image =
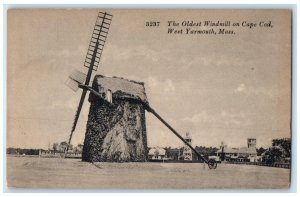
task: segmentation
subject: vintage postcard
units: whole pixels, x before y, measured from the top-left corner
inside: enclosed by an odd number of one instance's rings
[[[285,9],[10,9],[7,13],[7,116],[6,179],[8,188],[89,189],[212,189],[218,188],[242,189],[286,189],[290,188],[291,156],[291,31],[291,10]]]

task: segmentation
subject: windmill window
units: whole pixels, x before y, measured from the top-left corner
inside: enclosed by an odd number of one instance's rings
[[[106,92],[106,100],[110,103],[112,103],[112,92],[109,88]]]

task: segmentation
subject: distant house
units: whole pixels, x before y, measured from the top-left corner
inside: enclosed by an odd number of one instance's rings
[[[182,158],[183,152],[183,148],[166,148],[166,157],[170,160],[176,160],[174,161],[179,160],[184,158]]]
[[[256,162],[257,160],[257,152],[255,147],[249,147],[235,148],[225,147],[222,149],[221,147],[217,152],[217,156],[219,156],[220,157],[222,161],[231,161],[248,162]]]
[[[247,162],[256,162],[258,158],[257,156],[256,143],[256,139],[254,138],[248,138],[247,141],[247,147],[238,148],[234,148],[228,147],[225,145],[221,145],[219,150],[216,153],[216,154],[220,159],[222,161],[228,161]]]
[[[166,155],[166,150],[164,148],[156,147],[155,148],[151,148],[149,151],[148,156],[149,160],[163,160],[167,158]]]

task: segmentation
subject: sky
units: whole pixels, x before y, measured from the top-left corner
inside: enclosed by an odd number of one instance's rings
[[[138,10],[60,9],[26,10],[8,10],[7,38],[7,147],[46,148],[55,142],[67,141],[81,94],[81,90],[74,92],[65,85],[68,76],[74,69],[87,72],[83,64],[98,11],[109,11],[113,18],[98,70],[94,75],[116,76],[144,82],[149,104],[182,135],[189,131],[194,146],[211,146],[218,147],[222,141],[229,146],[234,147],[246,146],[247,137],[257,138],[257,146],[269,147],[273,138],[290,137],[291,63],[291,17],[289,11],[274,10]],[[168,34],[168,21],[174,20],[178,22],[187,21],[197,22],[207,20],[215,21],[248,22],[272,21],[273,28],[256,28],[238,27],[234,28],[235,34],[223,35],[204,35]],[[178,138],[151,114],[146,113],[147,142],[149,146],[164,146],[179,147],[183,145]],[[71,144],[83,144],[90,103],[86,99]],[[160,27],[146,27],[146,21],[160,21]]]

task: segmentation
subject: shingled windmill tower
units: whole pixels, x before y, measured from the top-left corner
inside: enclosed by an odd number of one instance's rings
[[[93,162],[98,161],[114,161],[118,162],[135,161],[146,161],[147,157],[147,145],[146,128],[144,103],[148,103],[143,83],[128,80],[121,78],[111,77],[113,78],[97,75],[94,79],[92,87],[95,90],[102,96],[102,99],[90,92],[89,102],[91,102],[83,150],[82,159],[84,161],[89,161]]]

